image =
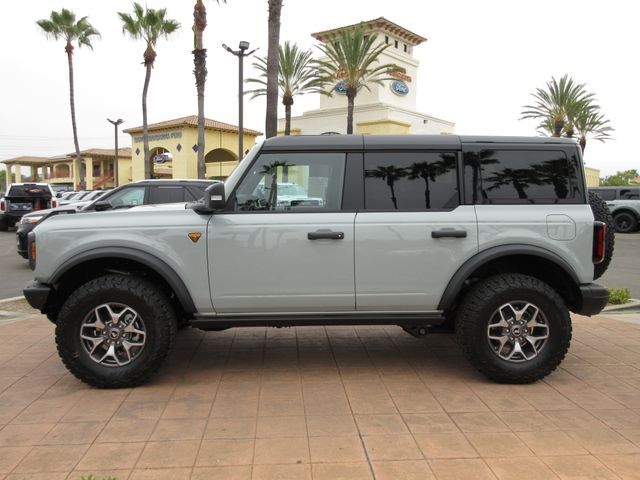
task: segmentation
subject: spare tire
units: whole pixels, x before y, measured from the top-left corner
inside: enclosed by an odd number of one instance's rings
[[[604,199],[594,192],[589,191],[589,201],[595,220],[603,222],[606,224],[605,256],[602,262],[594,265],[594,280],[600,277],[607,271],[613,255],[615,240],[615,227],[612,215]]]

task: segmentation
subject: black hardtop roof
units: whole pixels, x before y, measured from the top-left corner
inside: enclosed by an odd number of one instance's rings
[[[456,149],[460,148],[462,144],[477,143],[523,144],[562,144],[577,145],[575,139],[550,137],[482,136],[456,135],[294,135],[273,137],[264,141],[262,149],[266,151],[316,149],[328,150],[397,149],[415,149],[428,147]]]

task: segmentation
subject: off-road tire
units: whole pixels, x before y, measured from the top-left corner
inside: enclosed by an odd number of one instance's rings
[[[7,230],[8,232],[8,222],[6,218],[0,218],[0,231],[6,232]]]
[[[594,265],[594,280],[600,278],[607,270],[610,264],[613,255],[615,244],[615,224],[613,218],[605,200],[596,193],[589,190],[589,201],[595,220],[606,223],[605,255],[604,260],[600,263]]]
[[[570,345],[572,330],[569,312],[562,298],[548,285],[537,278],[520,274],[500,274],[480,281],[467,293],[457,311],[456,322],[456,333],[458,342],[463,352],[474,367],[491,380],[501,383],[526,384],[540,380],[555,370],[565,357]],[[548,321],[549,335],[547,342],[535,358],[519,363],[510,362],[501,358],[492,350],[487,337],[487,327],[492,315],[502,304],[518,300],[530,302],[539,307]]]
[[[92,386],[102,388],[119,388],[136,386],[143,383],[160,368],[175,340],[177,323],[175,312],[165,293],[149,281],[135,276],[115,275],[105,275],[86,283],[73,292],[63,305],[57,317],[55,337],[59,355],[68,370],[80,380]],[[144,319],[147,335],[145,346],[140,353],[130,364],[120,367],[107,367],[93,361],[80,343],[80,327],[84,319],[92,309],[107,302],[118,302],[131,307]]]
[[[621,233],[631,233],[636,231],[638,227],[638,222],[634,214],[630,212],[623,212],[614,214],[614,223],[616,232]]]

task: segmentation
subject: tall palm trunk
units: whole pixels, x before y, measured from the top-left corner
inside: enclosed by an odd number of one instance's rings
[[[581,151],[583,154],[586,147],[586,137],[583,135],[581,135],[579,140],[580,148],[581,146]]]
[[[72,126],[74,142],[75,152],[74,168],[78,179],[77,189],[81,190],[85,188],[85,177],[82,168],[82,160],[80,152],[77,130],[75,110],[74,84],[73,65],[73,47],[70,41],[67,41],[65,49],[68,59],[69,78],[70,96],[70,103]]]
[[[283,96],[283,103],[285,107],[285,126],[284,135],[289,137],[291,129],[291,108],[293,103],[293,98],[289,96]]]
[[[266,139],[277,135],[277,117],[278,95],[279,51],[280,21],[282,5],[282,0],[269,0],[268,35],[267,70],[266,105],[265,134]]]
[[[198,135],[197,142],[198,146],[197,157],[197,170],[198,178],[204,179],[206,175],[205,154],[205,143],[204,124],[205,120],[204,109],[204,105],[205,85],[207,73],[206,64],[206,49],[203,48],[203,33],[207,25],[206,14],[206,9],[202,0],[197,0],[194,9],[195,43],[195,47],[193,51],[194,57],[194,72],[197,90],[198,120]]]
[[[348,108],[347,109],[347,134],[353,134],[353,124],[354,102],[356,95],[354,89],[348,88],[347,91]]]
[[[144,54],[144,64],[146,68],[145,78],[142,97],[143,125],[144,173],[146,179],[152,178],[153,170],[153,161],[150,157],[149,150],[148,129],[147,106],[147,96],[151,73],[156,54],[151,45],[149,43]]]

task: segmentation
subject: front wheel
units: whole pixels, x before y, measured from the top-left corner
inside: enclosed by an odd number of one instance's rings
[[[563,300],[550,286],[536,278],[520,274],[501,274],[482,280],[468,292],[459,309],[456,320],[456,331],[458,340],[464,353],[474,366],[487,377],[497,382],[519,384],[530,383],[543,378],[557,368],[565,356],[570,345],[572,328],[568,310]]]
[[[56,341],[60,357],[67,368],[80,380],[95,387],[108,388],[132,387],[144,382],[158,370],[168,353],[176,335],[176,315],[166,295],[157,286],[142,278],[120,275],[106,275],[90,281],[80,287],[66,300],[57,317],[56,326]]]

